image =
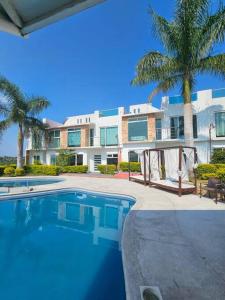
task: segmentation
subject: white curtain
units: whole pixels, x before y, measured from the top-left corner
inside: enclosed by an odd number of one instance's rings
[[[160,172],[159,167],[160,169],[159,156],[159,152],[157,151],[150,151],[150,163],[151,179],[155,181],[156,181],[160,180]]]
[[[169,150],[164,150],[165,163],[165,167],[166,179],[173,181],[178,181],[179,160],[179,149],[167,149]]]

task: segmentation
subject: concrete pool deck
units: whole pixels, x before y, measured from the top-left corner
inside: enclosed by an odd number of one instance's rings
[[[173,300],[194,299],[203,300],[207,299],[224,300],[225,296],[225,204],[221,203],[215,204],[212,200],[192,195],[187,195],[180,198],[176,195],[125,180],[106,178],[96,178],[77,176],[61,176],[65,181],[43,186],[34,187],[34,192],[73,187],[86,190],[129,195],[136,198],[136,202],[129,214],[125,223],[122,243],[127,299],[132,300],[140,299],[140,286],[156,286],[160,289],[163,299]],[[0,199],[7,199],[5,195],[0,195]],[[20,191],[15,189],[15,194]]]

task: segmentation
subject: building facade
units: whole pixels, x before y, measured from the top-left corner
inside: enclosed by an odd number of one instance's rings
[[[55,164],[57,156],[60,150],[69,150],[74,155],[73,164],[78,165],[88,165],[89,171],[94,172],[99,164],[117,164],[121,161],[128,161],[129,152],[131,160],[136,161],[139,159],[137,153],[145,149],[159,147],[171,146],[184,144],[184,129],[183,106],[183,100],[181,96],[176,96],[172,97],[163,97],[160,110],[150,104],[140,104],[130,106],[127,113],[124,107],[120,107],[115,109],[102,111],[96,111],[92,114],[68,117],[63,124],[51,120],[45,119],[42,121],[48,125],[49,137],[48,141],[43,139],[38,149],[34,149],[33,145],[32,136],[28,139],[27,156],[27,161],[31,163],[37,160],[44,164]],[[209,162],[211,153],[214,149],[225,148],[225,89],[211,90],[200,91],[192,95],[194,143],[197,148],[199,162]]]

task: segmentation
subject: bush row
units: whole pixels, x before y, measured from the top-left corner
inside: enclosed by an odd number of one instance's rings
[[[119,165],[119,169],[124,172],[128,172],[129,170],[129,164],[130,166],[130,171],[133,172],[140,172],[141,170],[141,164],[138,162],[121,162]]]
[[[60,173],[87,173],[88,170],[88,166],[86,165],[81,165],[79,166],[65,166],[59,167],[60,169]]]
[[[101,174],[109,174],[114,175],[116,171],[117,168],[116,165],[98,165],[98,170],[99,170]]]
[[[197,178],[200,179],[206,180],[210,178],[211,177],[215,177],[219,178],[224,181],[225,179],[225,164],[200,164],[197,168],[196,173],[197,171]]]
[[[87,173],[88,169],[88,166],[63,166],[63,167],[48,165],[41,165],[37,164],[39,165],[30,165],[24,166],[24,169],[11,167],[7,166],[0,166],[0,176],[4,175],[7,176],[22,176],[26,174],[31,175],[45,175],[56,176],[60,174],[61,173]]]

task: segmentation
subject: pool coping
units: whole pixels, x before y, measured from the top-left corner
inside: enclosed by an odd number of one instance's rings
[[[64,183],[59,183],[42,186],[41,190],[32,191],[0,196],[0,201],[10,198],[17,199],[23,197],[34,197],[38,195],[50,194],[56,192],[65,192],[71,190],[82,191],[94,194],[102,194],[117,197],[124,197],[132,199],[135,203],[131,208],[125,220],[123,228],[121,244],[123,266],[125,282],[126,296],[127,300],[140,300],[140,286],[159,286],[165,299],[188,299],[181,294],[181,298],[177,298],[176,290],[174,293],[174,298],[169,298],[165,297],[166,286],[161,281],[157,285],[154,281],[152,275],[152,266],[155,267],[154,256],[150,251],[146,253],[145,249],[139,247],[141,242],[148,248],[150,243],[154,242],[147,237],[157,230],[159,226],[152,221],[160,219],[158,215],[159,210],[173,212],[172,219],[176,222],[178,227],[186,228],[183,223],[178,217],[180,211],[221,211],[225,211],[225,205],[219,203],[216,205],[212,200],[205,198],[200,199],[199,197],[192,195],[186,195],[180,198],[176,195],[159,190],[143,186],[139,184],[123,180],[113,179],[75,177],[69,176],[59,176],[65,179]],[[212,272],[210,279],[212,282],[212,288],[216,288],[215,279],[219,279],[218,275]],[[171,263],[178,267],[178,270],[183,271],[173,258],[168,257],[169,253],[166,252],[166,259],[170,261],[172,259]],[[184,282],[184,287],[187,285],[190,290],[194,293],[194,287],[189,287],[191,281],[187,276],[187,282],[183,280],[184,276],[180,280]],[[169,245],[162,243],[159,239],[159,244],[162,250],[166,250]],[[175,243],[176,241],[171,238],[170,244],[179,249],[179,245]],[[169,229],[173,231],[173,226],[169,223],[165,226],[165,230]],[[215,264],[210,254],[207,258],[208,263]],[[202,297],[207,295],[206,291],[202,291],[199,299],[209,299]],[[187,243],[189,238],[193,235],[184,235],[183,237]],[[184,266],[189,270],[194,265],[189,263]],[[224,249],[225,245],[222,239],[219,247]],[[142,213],[151,211],[147,218]],[[225,281],[225,272],[220,270],[222,276]],[[158,264],[157,269],[164,268],[164,265]],[[180,293],[185,293],[185,288],[181,287]],[[159,230],[157,238],[162,239]],[[200,268],[200,272],[208,270],[204,268]],[[162,271],[160,280],[165,276]],[[200,241],[205,242],[202,235]],[[207,244],[209,250],[213,247]],[[225,259],[219,265],[225,264]],[[222,228],[218,228],[217,231],[221,232]],[[216,225],[215,220],[212,225]],[[212,232],[209,232],[212,238]],[[221,224],[225,225],[225,221]],[[160,252],[156,254],[160,256]],[[194,238],[196,233],[193,233]],[[180,257],[181,261],[184,258]],[[171,273],[176,277],[176,274]],[[51,178],[47,176],[44,178]]]

